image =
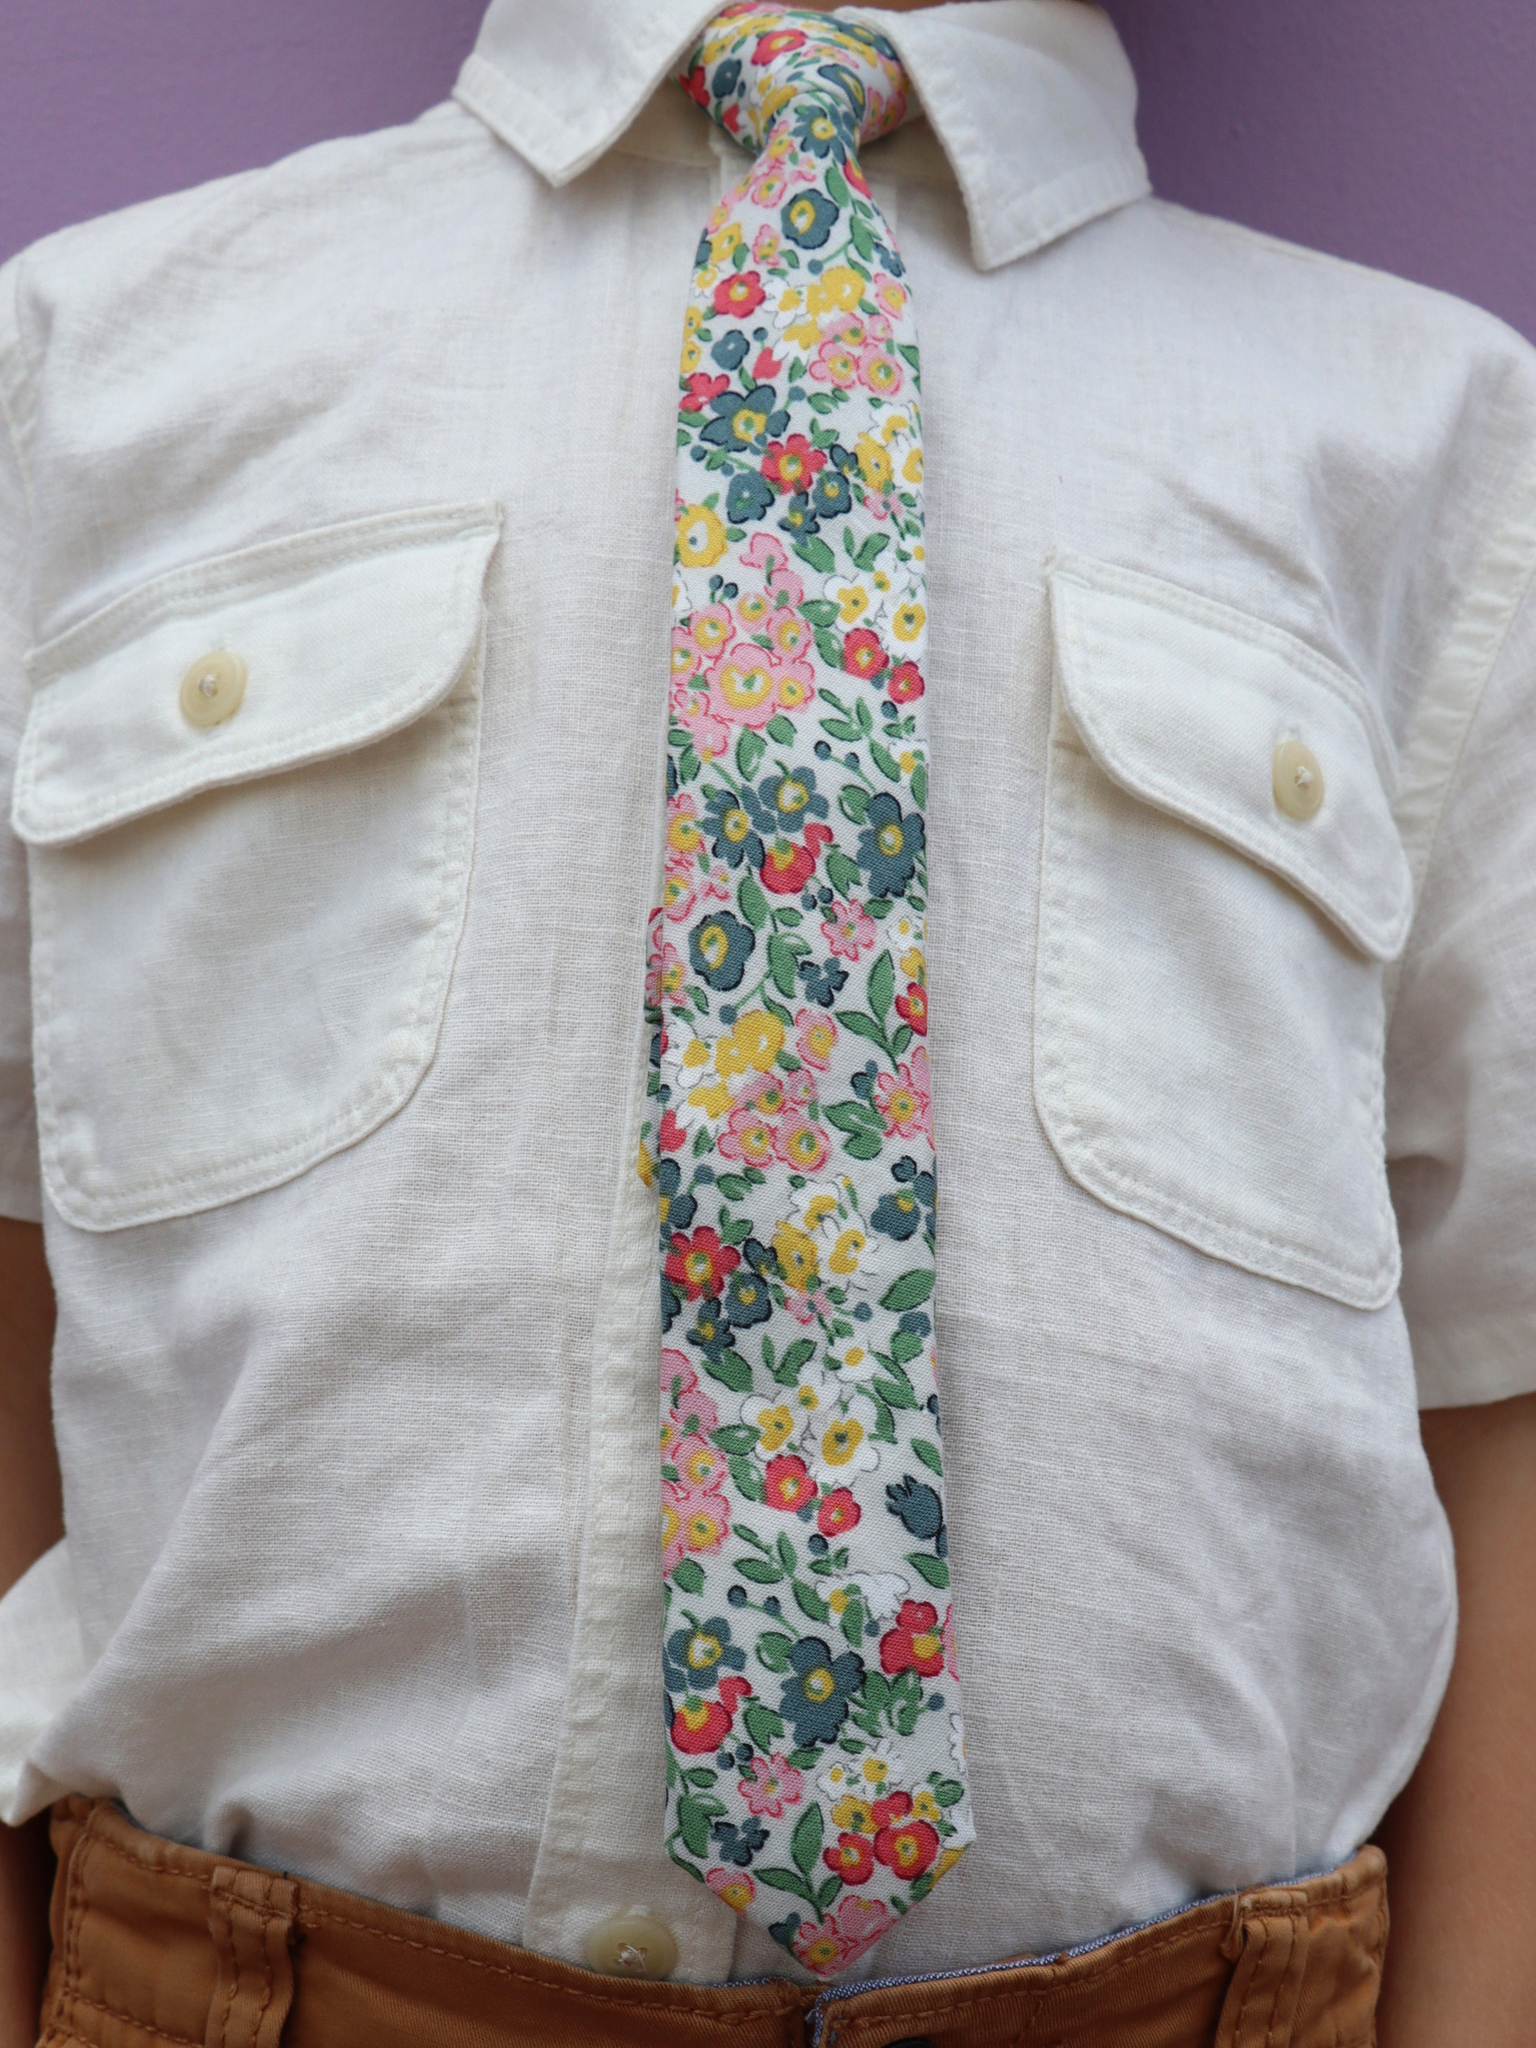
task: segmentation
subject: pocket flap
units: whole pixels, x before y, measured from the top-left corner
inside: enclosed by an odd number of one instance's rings
[[[36,690],[14,777],[13,826],[32,845],[67,845],[207,790],[351,751],[409,725],[450,693],[477,640],[484,572],[499,535],[500,508],[488,503],[391,514],[318,529],[179,568],[141,586],[34,651],[27,662]],[[195,663],[218,651],[244,663],[245,687],[237,709],[219,724],[194,725],[180,707],[182,683]]]
[[[1109,779],[1142,800],[1210,833],[1284,878],[1332,919],[1361,952],[1381,962],[1397,957],[1406,940],[1413,909],[1411,875],[1389,804],[1397,769],[1390,738],[1359,681],[1287,632],[1154,578],[1098,562],[1058,556],[1049,576],[1062,703],[1084,747]],[[1320,764],[1325,796],[1314,816],[1302,821],[1281,812],[1273,791],[1274,750],[1283,740],[1302,740]]]

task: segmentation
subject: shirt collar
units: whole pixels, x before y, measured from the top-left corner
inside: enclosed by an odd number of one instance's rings
[[[850,5],[838,11],[878,26],[895,43],[965,199],[975,261],[984,271],[1011,261],[1148,192],[1148,174],[1135,138],[1136,83],[1116,32],[1103,12],[1078,0],[950,0],[950,4],[906,14]],[[589,167],[619,139],[719,7],[712,0],[492,0],[474,51],[460,74],[454,96],[551,183],[561,185]]]

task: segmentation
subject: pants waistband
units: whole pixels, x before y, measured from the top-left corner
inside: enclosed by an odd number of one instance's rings
[[[323,1886],[167,1842],[136,1828],[111,1802],[69,1798],[54,1808],[53,1839],[60,1863],[52,1907],[53,1955],[43,2009],[41,2048],[423,2048],[853,2048],[1302,2048],[1370,2048],[1387,1928],[1385,1858],[1370,1845],[1329,1874],[1213,1900],[1084,1950],[970,1972],[822,1991],[782,1982],[708,1986],[616,1980]]]

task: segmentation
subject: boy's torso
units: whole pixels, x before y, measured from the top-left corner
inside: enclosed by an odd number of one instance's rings
[[[690,254],[723,172],[686,106],[555,192],[459,107],[44,244],[8,275],[3,376],[29,478],[37,701],[17,806],[32,855],[34,1058],[60,1327],[55,1398],[89,1674],[34,1758],[66,1790],[117,1790],[144,1826],[573,1957],[591,1919],[643,1899],[677,1928],[688,1977],[761,1973],[776,1953],[660,1858],[657,1688],[655,1200],[634,1174],[647,1053],[641,1018],[647,912],[658,899],[677,348]],[[1450,1657],[1453,1599],[1446,1533],[1422,1457],[1382,1152],[1384,999],[1426,841],[1413,778],[1437,772],[1427,727],[1461,715],[1452,649],[1533,426],[1530,374],[1500,329],[1449,302],[1142,200],[987,275],[970,263],[961,195],[917,148],[869,166],[907,258],[923,333],[930,602],[933,1096],[944,1180],[937,1332],[977,1848],[881,1954],[884,1969],[953,1968],[1092,1936],[1193,1896],[1340,1860],[1371,1827],[1424,1740]],[[185,756],[177,695],[187,663],[220,645],[249,662],[248,705]],[[1290,831],[1266,809],[1274,744],[1311,744],[1345,817]]]

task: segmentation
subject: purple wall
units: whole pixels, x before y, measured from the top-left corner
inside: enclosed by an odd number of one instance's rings
[[[1163,196],[1450,289],[1492,308],[1536,339],[1536,4],[1514,0],[1108,0],[1142,80],[1142,138]],[[407,119],[446,92],[479,22],[479,0],[0,0],[0,258],[52,228],[112,207],[279,156],[312,140]]]

